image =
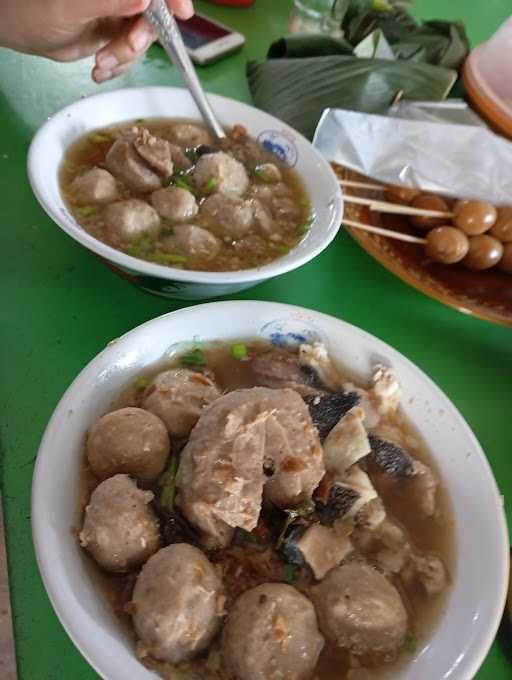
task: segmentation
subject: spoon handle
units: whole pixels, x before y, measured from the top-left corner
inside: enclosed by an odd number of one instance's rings
[[[144,15],[157,34],[161,44],[172,61],[178,68],[204,120],[217,139],[224,139],[226,135],[215,114],[205,94],[194,67],[188,55],[180,32],[174,17],[167,7],[165,0],[153,0],[144,13]]]

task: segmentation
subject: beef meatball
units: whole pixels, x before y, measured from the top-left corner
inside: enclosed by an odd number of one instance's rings
[[[116,242],[129,243],[137,240],[145,236],[156,237],[160,230],[160,220],[157,212],[148,204],[143,201],[136,199],[130,199],[124,201],[111,204],[106,208],[104,216],[107,232],[112,240]]]
[[[215,384],[208,376],[188,369],[176,368],[158,374],[147,387],[143,399],[143,407],[161,418],[165,424],[171,436],[182,437],[187,436],[198,420],[204,407],[220,396],[220,392]]]
[[[165,425],[160,418],[149,412],[139,408],[126,407],[107,414],[98,419],[89,430],[87,441],[87,455],[90,467],[95,475],[102,480],[119,473],[127,473],[145,482],[154,481],[163,472],[170,450],[169,437]]]
[[[89,504],[86,508],[82,530],[79,537],[81,546],[86,549],[100,566],[111,572],[126,572],[144,563],[160,547],[160,533],[157,519],[149,504],[153,498],[153,492],[138,489],[136,484],[128,475],[118,474],[102,482],[92,493]]]
[[[184,543],[174,544],[162,549],[147,561],[137,580],[132,599],[133,622],[139,639],[138,650],[141,656],[150,655],[156,659],[174,664],[190,658],[207,647],[220,626],[224,600],[221,581],[213,566],[199,549]]]
[[[114,142],[105,159],[108,170],[118,179],[128,186],[131,190],[143,192],[154,191],[162,186],[162,179],[156,171],[149,167],[135,149],[132,142],[122,137]]]
[[[169,219],[176,222],[186,222],[196,216],[199,210],[194,195],[189,191],[179,187],[171,186],[159,190],[153,193],[151,197],[151,202],[161,217]]]
[[[196,165],[194,172],[194,177],[196,184],[200,190],[210,192],[215,192],[237,196],[243,195],[249,187],[249,179],[244,165],[228,154],[224,152],[218,152],[201,156]]]
[[[173,235],[165,239],[163,243],[164,250],[171,252],[178,250],[187,256],[193,258],[212,259],[217,256],[221,248],[221,244],[220,240],[206,229],[191,224],[175,225]]]
[[[231,196],[226,196],[219,194],[215,194],[205,200],[201,207],[201,213],[207,220],[209,225],[221,236],[235,240],[239,239],[246,235],[253,225],[255,219],[254,208],[251,201]]]
[[[206,129],[194,124],[183,122],[185,123],[177,123],[172,126],[172,136],[175,142],[182,146],[191,147],[196,147],[202,145],[208,145],[212,143],[211,137]]]
[[[174,170],[172,158],[171,147],[168,141],[154,136],[147,129],[143,128],[138,136],[133,141],[134,148],[138,154],[150,167],[153,170],[165,178],[171,176]]]
[[[117,198],[118,192],[116,182],[114,178],[108,171],[101,168],[95,167],[76,177],[71,184],[71,188],[75,196],[77,204],[82,205],[107,203],[113,201]]]
[[[403,645],[407,631],[407,613],[398,591],[380,572],[365,564],[355,562],[342,565],[330,571],[324,580],[312,589],[313,599],[315,603],[321,630],[332,645],[348,651],[355,655],[367,655],[392,656]]]
[[[315,667],[324,644],[324,640],[318,629],[314,607],[308,599],[291,586],[279,583],[270,583],[258,586],[242,594],[235,603],[229,614],[222,641],[222,653],[225,664],[238,680],[280,680],[284,678],[296,680],[302,680],[309,677]]]

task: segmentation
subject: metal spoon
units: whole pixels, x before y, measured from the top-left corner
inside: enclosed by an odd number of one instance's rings
[[[145,17],[156,32],[161,44],[171,60],[178,68],[205,122],[217,139],[224,139],[226,135],[215,114],[205,94],[194,67],[188,55],[180,32],[174,17],[167,7],[165,0],[152,0],[151,4],[144,13]]]

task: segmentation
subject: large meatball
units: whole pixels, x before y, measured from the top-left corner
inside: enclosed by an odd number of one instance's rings
[[[357,655],[392,655],[403,645],[407,631],[407,613],[398,591],[382,574],[370,566],[359,563],[348,563],[333,569],[320,584],[314,587],[312,591],[321,630],[329,641],[333,645]]]
[[[189,220],[196,216],[199,210],[194,196],[189,190],[174,186],[161,189],[153,193],[151,197],[151,201],[154,207],[160,216],[176,222],[184,222]]]
[[[118,193],[116,182],[113,176],[107,170],[95,167],[79,175],[72,181],[71,188],[74,193],[76,202],[80,205],[84,205],[100,203],[106,203],[116,200]]]
[[[212,143],[212,140],[210,135],[206,129],[198,125],[184,122],[180,123],[175,123],[172,127],[171,135],[178,144],[188,147],[196,147],[202,145],[208,145]]]
[[[152,482],[163,472],[170,450],[170,445],[167,429],[161,419],[149,412],[139,408],[126,407],[107,414],[98,419],[89,430],[87,441],[87,456],[91,469],[99,479],[105,479],[119,473],[127,473],[145,482]]]
[[[206,229],[192,224],[183,224],[174,226],[173,234],[165,239],[162,244],[165,251],[174,253],[177,250],[183,253],[189,258],[213,259],[218,255],[222,245],[219,239]]]
[[[162,179],[157,172],[148,166],[137,152],[129,139],[125,138],[121,138],[116,140],[107,154],[105,161],[108,169],[117,179],[121,181],[134,191],[146,192],[156,190],[162,186]]]
[[[242,594],[235,603],[229,614],[229,618],[223,633],[222,652],[225,664],[238,680],[278,680],[285,679],[301,680],[309,677],[315,667],[324,644],[324,640],[318,629],[317,621],[313,605],[306,597],[289,585],[277,583],[271,583],[258,586]]]
[[[126,243],[136,241],[145,236],[152,238],[156,238],[160,231],[160,219],[158,214],[153,207],[143,201],[136,199],[129,199],[124,201],[114,203],[108,206],[105,211],[105,222],[107,232],[111,239],[117,242]]]
[[[201,191],[205,191],[211,193],[215,192],[237,196],[243,195],[249,187],[249,179],[245,167],[237,160],[225,152],[217,152],[210,154],[206,154],[200,157],[194,170],[194,177],[196,184]]]
[[[157,659],[175,664],[192,657],[207,647],[219,628],[223,611],[224,597],[222,591],[222,583],[213,566],[199,549],[187,544],[173,544],[161,550],[147,561],[137,580],[132,599],[133,622],[139,638],[138,651],[141,656],[150,655]]]
[[[165,424],[171,436],[182,437],[187,436],[198,420],[204,407],[220,396],[220,392],[215,384],[208,376],[188,369],[176,368],[158,374],[146,388],[143,401],[143,407],[161,418]]]
[[[89,504],[86,508],[83,526],[79,536],[81,545],[90,553],[97,563],[107,571],[116,572],[125,572],[144,563],[159,548],[160,540],[158,521],[149,504],[153,497],[153,492],[138,489],[135,482],[127,475],[119,474],[102,482],[92,493]]]
[[[201,215],[207,219],[209,225],[221,236],[236,240],[241,238],[246,235],[253,225],[255,220],[255,215],[254,208],[251,201],[241,199],[237,197],[216,194],[207,198],[203,203],[201,207]]]

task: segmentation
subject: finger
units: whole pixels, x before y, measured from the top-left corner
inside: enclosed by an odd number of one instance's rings
[[[128,17],[140,14],[149,6],[151,0],[88,0],[88,3],[81,3],[77,6],[83,7],[84,18],[90,20],[101,18],[114,17]]]
[[[94,81],[98,84],[105,82],[114,78],[124,73],[130,69],[136,62],[136,60],[123,64],[117,67],[110,71],[102,71],[95,67],[92,72],[92,77]]]
[[[139,18],[117,37],[100,50],[98,52],[96,56],[96,68],[100,71],[112,71],[118,67],[126,63],[132,62],[141,56],[151,44],[155,38],[154,34],[141,17]]]
[[[192,0],[167,0],[167,3],[170,9],[181,19],[185,20],[189,19],[194,15],[194,10]]]
[[[86,10],[87,18],[92,19],[106,17],[123,17],[134,16],[143,12],[150,4],[152,0],[89,0]],[[189,19],[194,13],[192,0],[167,0],[168,6],[180,19]]]

